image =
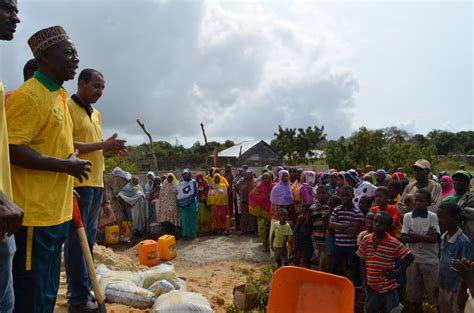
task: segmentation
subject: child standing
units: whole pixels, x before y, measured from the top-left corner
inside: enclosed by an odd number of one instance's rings
[[[329,198],[328,203],[329,210],[327,215],[324,218],[324,226],[326,230],[325,239],[325,246],[326,250],[325,265],[324,271],[328,271],[331,266],[334,253],[335,245],[335,231],[329,228],[329,224],[332,213],[334,209],[343,204],[339,196],[334,195]]]
[[[374,233],[365,236],[357,252],[358,256],[362,259],[363,283],[367,288],[366,300],[364,306],[366,313],[377,313],[382,312],[389,313],[400,304],[399,295],[398,296],[396,277],[405,272],[408,266],[412,263],[414,258],[410,251],[398,240],[388,234],[387,230],[389,230],[393,222],[392,217],[386,212],[377,212],[374,217]],[[399,269],[395,269],[395,260],[401,259],[402,263]]]
[[[396,206],[388,204],[389,198],[389,190],[385,187],[378,187],[375,192],[374,199],[375,197],[376,206],[373,206],[370,210],[373,212],[385,211],[391,215],[393,220],[393,224],[387,232],[393,237],[400,238],[401,232],[401,227],[399,228],[400,222],[399,224],[399,219],[398,210]],[[398,233],[396,232],[398,228]]]
[[[360,263],[356,253],[357,251],[357,237],[359,233],[359,228],[364,221],[364,217],[362,211],[354,206],[353,201],[354,194],[352,188],[348,186],[341,187],[341,194],[342,205],[334,209],[332,213],[329,228],[335,230],[335,246],[333,259],[330,268],[330,273],[336,273],[338,267],[344,260],[348,263],[355,286],[361,286]]]
[[[454,259],[471,259],[471,242],[458,226],[461,218],[461,208],[455,203],[444,203],[439,206],[438,211],[438,218],[440,227],[444,232],[441,238],[441,253],[438,276],[439,286],[439,290],[438,297],[439,301],[440,313],[460,313],[459,306],[453,305],[456,301],[458,292],[460,285],[460,278],[452,268],[452,263]]]
[[[288,216],[287,210],[283,208],[279,208],[278,213],[279,221],[274,223],[273,227],[273,231],[271,237],[271,249],[274,254],[274,258],[277,264],[277,268],[281,267],[283,263],[283,265],[288,265],[288,249],[287,245],[289,237],[293,235],[292,230],[290,226],[287,222]]]
[[[436,305],[438,301],[434,293],[438,285],[438,268],[439,262],[438,257],[437,240],[440,234],[437,215],[427,209],[431,204],[431,192],[420,188],[415,194],[414,199],[414,209],[410,212],[404,215],[402,231],[402,240],[412,252],[415,257],[413,264],[408,268],[407,272],[406,297],[409,302],[414,304],[416,313],[422,312],[422,303],[424,290],[428,293],[428,298],[431,304]]]
[[[318,251],[319,257],[319,269],[324,270],[326,266],[326,256],[325,237],[326,231],[325,218],[329,213],[329,208],[327,204],[329,199],[329,188],[326,186],[319,186],[316,191],[316,195],[317,199],[315,204],[310,207],[310,211],[312,226],[312,239],[314,244],[314,248]]]
[[[391,205],[397,205],[400,203],[400,199],[403,188],[401,183],[397,181],[393,181],[389,183],[388,187],[389,195],[389,199],[388,204]]]
[[[368,212],[366,216],[365,222],[366,224],[366,230],[363,231],[359,233],[357,241],[357,245],[360,246],[361,242],[362,242],[363,238],[369,234],[373,233],[373,225],[375,214],[374,212]]]
[[[295,245],[294,255],[293,262],[295,266],[299,266],[301,259],[303,260],[303,265],[307,267],[307,268],[311,268],[311,258],[313,254],[313,245],[311,236],[312,234],[312,228],[311,217],[308,204],[303,206],[303,211],[298,217],[294,231]]]
[[[372,198],[368,196],[362,196],[359,201],[359,208],[366,217],[366,215],[367,213],[372,206]]]

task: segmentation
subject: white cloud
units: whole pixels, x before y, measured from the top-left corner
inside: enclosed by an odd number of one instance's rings
[[[3,59],[13,53],[17,56],[5,75],[2,70],[1,78],[11,85],[18,84],[22,66],[29,56],[25,49],[25,42],[29,35],[40,28],[56,24],[62,24],[76,43],[81,60],[80,66],[97,68],[104,73],[107,83],[105,93],[97,107],[103,112],[106,134],[116,130],[135,144],[145,141],[135,121],[139,118],[144,121],[156,140],[167,139],[173,142],[176,135],[182,143],[188,144],[201,139],[200,122],[205,122],[209,140],[261,138],[271,139],[279,123],[285,127],[301,127],[324,124],[328,133],[333,137],[352,132],[351,111],[354,93],[358,91],[358,82],[352,69],[338,67],[339,62],[351,54],[351,47],[344,41],[343,34],[349,27],[346,22],[326,13],[313,4],[300,1],[288,4],[256,3],[252,2],[232,3],[213,1],[160,1],[113,2],[107,1],[64,3],[60,2],[23,3],[23,23],[19,29],[20,34],[11,46],[2,50],[2,65],[8,62]],[[76,83],[70,83],[66,85],[73,93]]]

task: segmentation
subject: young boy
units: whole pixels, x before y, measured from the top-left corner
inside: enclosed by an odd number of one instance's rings
[[[360,263],[356,253],[358,248],[357,243],[357,237],[359,233],[359,228],[364,221],[364,217],[362,211],[354,206],[353,201],[352,202],[354,196],[352,188],[348,186],[341,187],[341,194],[342,205],[334,209],[332,213],[329,228],[335,230],[335,246],[332,264],[329,271],[332,273],[336,273],[338,267],[344,260],[348,263],[355,286],[360,286],[361,282],[360,267]]]
[[[366,217],[366,215],[367,213],[372,206],[372,198],[368,196],[364,195],[366,196],[362,196],[359,201],[359,208]]]
[[[365,222],[366,226],[366,230],[363,231],[359,233],[357,241],[357,245],[360,246],[361,242],[362,242],[363,238],[369,234],[373,233],[373,226],[374,218],[376,213],[372,212],[369,211],[366,216]]]
[[[388,204],[391,205],[397,205],[400,203],[400,199],[402,191],[403,188],[401,183],[397,181],[393,181],[388,184],[389,198]]]
[[[319,269],[324,270],[326,266],[326,256],[325,237],[327,226],[325,223],[325,219],[329,212],[329,206],[327,205],[329,198],[329,188],[326,186],[319,186],[316,192],[317,200],[315,204],[310,207],[311,220],[313,228],[312,229],[312,237],[314,246],[317,250],[319,254]]]
[[[310,211],[308,205],[303,205],[303,211],[298,217],[294,231],[295,247],[293,261],[294,266],[299,266],[302,259],[303,261],[303,265],[310,269],[311,267],[311,258],[313,254],[312,232],[313,226],[311,220]]]
[[[438,268],[439,262],[438,257],[437,240],[440,234],[437,215],[427,209],[431,204],[431,192],[420,188],[414,195],[414,209],[410,212],[404,215],[402,231],[402,242],[407,243],[407,247],[411,250],[415,258],[414,263],[407,269],[406,298],[409,302],[414,304],[415,309],[415,313],[422,313],[422,303],[424,290],[428,293],[428,298],[431,304],[436,305],[438,302],[434,292],[438,286]]]
[[[324,268],[323,269],[320,263],[320,270],[324,271],[328,271],[332,263],[332,259],[334,254],[335,244],[335,231],[329,228],[329,224],[331,215],[334,209],[343,204],[339,196],[334,195],[329,198],[328,203],[329,210],[327,215],[324,218],[324,228],[326,229],[325,240],[325,246],[326,252]]]
[[[440,313],[460,313],[458,306],[452,305],[456,302],[458,292],[460,285],[460,280],[458,275],[452,269],[452,263],[454,259],[471,259],[471,242],[458,226],[461,218],[461,208],[455,203],[444,203],[439,206],[437,213],[440,227],[444,232],[441,238],[441,245],[440,243],[441,252],[438,277],[439,285],[439,292],[438,294]]]
[[[293,235],[291,227],[287,222],[288,214],[287,210],[283,208],[278,208],[278,215],[279,221],[274,223],[272,235],[271,240],[271,249],[274,254],[274,258],[277,264],[277,268],[279,268],[283,265],[288,265],[288,250],[287,245],[289,237]]]
[[[414,258],[410,251],[397,239],[391,236],[387,232],[392,225],[393,221],[392,217],[386,212],[377,212],[374,217],[374,233],[368,235],[364,237],[357,253],[361,260],[361,264],[363,276],[363,285],[367,287],[366,301],[364,307],[366,313],[377,313],[382,312],[389,313],[400,304],[399,295],[398,296],[396,277],[405,272],[408,266],[412,263]],[[395,269],[395,260],[400,259],[402,263],[399,269]]]
[[[383,211],[389,213],[392,217],[393,221],[393,225],[387,232],[393,237],[400,238],[400,234],[401,228],[399,228],[400,222],[399,224],[399,219],[398,210],[396,206],[388,204],[389,198],[389,190],[385,187],[378,187],[375,192],[374,196],[376,205],[371,208],[370,211],[375,212]],[[396,231],[398,227],[398,233],[398,235]]]

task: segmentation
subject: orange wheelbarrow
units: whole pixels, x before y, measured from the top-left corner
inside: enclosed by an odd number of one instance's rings
[[[274,274],[270,289],[269,301],[267,309],[267,313],[286,313],[290,312],[307,313],[354,313],[355,291],[354,286],[350,280],[344,277],[326,273],[293,266],[280,267]]]

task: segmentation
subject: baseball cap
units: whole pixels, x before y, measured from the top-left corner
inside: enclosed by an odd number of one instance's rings
[[[454,178],[455,176],[462,175],[465,177],[470,181],[472,179],[472,175],[467,171],[459,170],[455,172],[452,176]]]
[[[418,167],[424,169],[431,169],[431,165],[429,161],[422,159],[418,159],[420,160],[417,160],[413,166],[416,167]]]

